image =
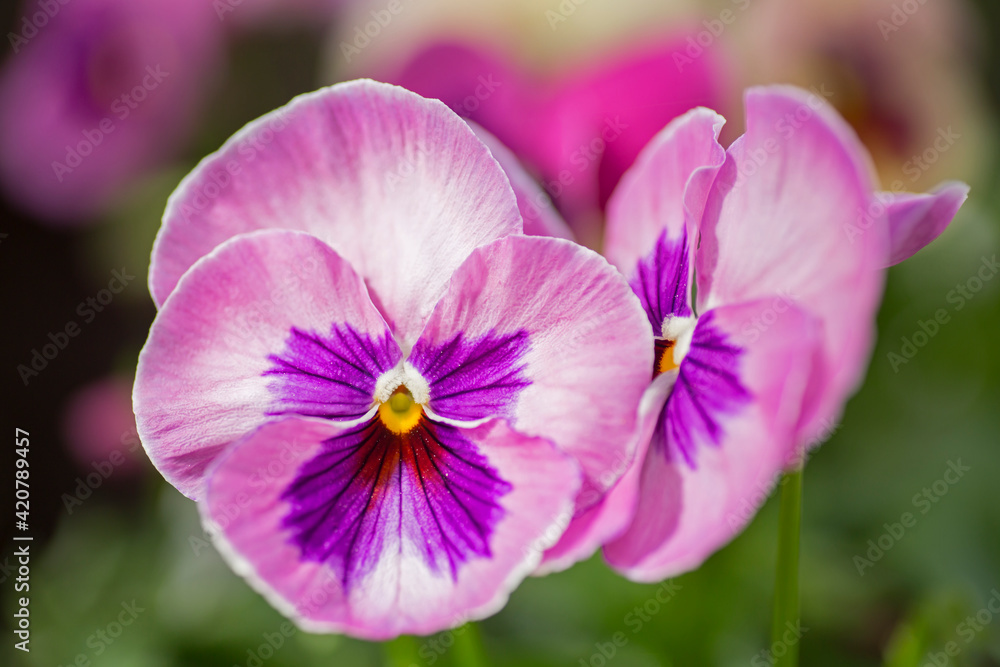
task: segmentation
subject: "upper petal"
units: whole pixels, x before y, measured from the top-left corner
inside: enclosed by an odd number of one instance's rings
[[[702,317],[699,327],[710,314],[714,333],[706,341],[721,336],[739,351],[737,355],[693,342],[691,351],[681,364],[680,375],[685,365],[697,360],[704,377],[691,388],[702,410],[670,409],[678,396],[676,384],[659,419],[667,424],[612,494],[636,496],[635,514],[628,529],[604,548],[608,563],[633,580],[656,581],[694,568],[743,529],[767,496],[781,470],[796,461],[795,431],[819,334],[817,320],[779,297],[733,306],[723,306]],[[732,395],[734,378],[746,400],[725,402],[719,396]],[[648,410],[644,412],[647,424],[658,415]],[[622,498],[614,498],[618,506],[627,507]]]
[[[883,277],[878,269],[886,250],[884,228],[880,225],[855,238],[849,231],[866,210],[874,193],[869,157],[849,126],[819,97],[791,87],[753,88],[746,96],[747,132],[730,147],[727,160],[711,190],[701,228],[701,243],[696,263],[699,311],[781,293],[820,318],[824,327],[823,367],[818,370],[801,426],[801,438],[809,440],[822,429],[821,424],[835,418],[844,400],[860,381],[874,340],[874,316],[881,293]]]
[[[699,107],[672,121],[649,144],[622,178],[608,203],[605,256],[628,277],[632,278],[640,259],[647,257],[665,231],[667,239],[679,239],[685,231],[695,239],[711,185],[727,154],[717,140],[725,119],[710,110]]]
[[[408,442],[384,443],[359,464],[343,454],[343,427],[291,418],[268,424],[226,452],[207,480],[206,502],[199,504],[206,525],[228,562],[281,611],[311,632],[341,632],[378,641],[402,634],[429,634],[495,613],[503,606],[510,591],[535,567],[543,550],[559,537],[580,484],[576,463],[543,440],[519,435],[497,420],[474,429],[443,428],[450,432],[440,443]]]
[[[881,193],[876,196],[878,200],[887,210],[889,229],[890,254],[886,265],[890,266],[906,260],[938,237],[950,223],[968,196],[969,186],[960,182],[950,182],[939,185],[932,192],[923,194],[905,193]]]
[[[480,375],[476,365],[459,366],[448,380],[474,388],[486,379],[515,377],[528,384],[519,388],[508,414],[514,428],[526,434],[547,437],[580,461],[585,475],[585,488],[605,491],[618,477],[602,475],[606,470],[623,469],[635,448],[636,408],[652,373],[653,342],[650,327],[638,302],[620,274],[596,253],[561,239],[511,236],[476,250],[456,273],[445,297],[441,300],[414,350],[437,349],[456,339],[511,341],[495,359],[496,372]],[[468,391],[466,399],[443,404],[435,402],[436,381],[430,380],[430,408],[443,417],[464,418],[496,397],[496,393]],[[413,358],[414,365],[428,378],[435,374],[431,366],[434,357]]]
[[[376,377],[397,363],[402,354],[372,302],[360,277],[334,251],[310,234],[269,229],[234,238],[197,262],[184,277],[158,313],[139,359],[134,394],[138,433],[153,463],[170,483],[197,500],[205,468],[229,444],[274,416],[288,413],[347,420],[361,418],[372,406]]]
[[[422,98],[395,86],[366,81],[339,84],[295,99],[287,106],[250,123],[187,176],[170,199],[153,252],[149,283],[156,302],[162,304],[183,273],[200,257],[234,234],[262,228],[282,228],[306,231],[326,241],[358,271],[371,289],[374,299],[404,346],[412,343],[454,271],[473,248],[521,229],[521,220],[510,184],[497,162],[464,122],[439,102]]]

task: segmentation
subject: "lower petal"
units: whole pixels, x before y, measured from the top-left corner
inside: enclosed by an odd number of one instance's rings
[[[630,524],[638,501],[643,462],[655,427],[676,379],[678,372],[672,371],[658,375],[646,390],[640,403],[639,418],[642,425],[634,460],[628,462],[618,482],[595,503],[584,497],[578,503],[588,508],[573,517],[566,530],[555,545],[545,552],[543,560],[535,574],[540,575],[563,570],[589,557],[599,548],[621,535]],[[617,478],[621,471],[613,469],[609,472]]]
[[[676,435],[685,431],[672,426],[664,431],[667,442],[658,442],[656,434],[644,457],[625,479],[634,481],[621,487],[620,494],[634,490],[638,497],[634,516],[628,529],[604,548],[608,563],[633,581],[657,581],[695,568],[742,530],[767,497],[778,474],[796,459],[795,428],[819,336],[815,319],[777,297],[713,310],[713,326],[741,350],[738,381],[748,392],[749,400],[738,409],[717,414],[718,439],[703,434],[690,458],[671,455],[677,450]],[[676,385],[666,407],[667,419],[686,415],[670,415],[670,405],[678,392]],[[696,387],[699,392],[711,391],[707,384]]]
[[[510,591],[539,563],[541,552],[559,537],[580,484],[577,465],[543,440],[519,436],[498,420],[470,430],[427,423],[438,441],[420,453],[421,443],[404,444],[393,451],[391,442],[374,442],[364,428],[346,429],[327,423],[290,418],[265,425],[229,450],[210,473],[202,517],[229,563],[275,606],[309,632],[341,632],[377,641],[401,634],[428,634],[494,613],[503,606]]]

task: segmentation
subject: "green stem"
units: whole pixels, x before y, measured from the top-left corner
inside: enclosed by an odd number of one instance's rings
[[[455,641],[454,648],[456,660],[455,664],[465,667],[488,667],[489,663],[483,646],[479,628],[475,623],[470,622],[455,630]]]
[[[775,667],[796,667],[798,663],[800,633],[799,628],[799,598],[798,594],[799,552],[802,498],[802,468],[786,471],[782,484],[780,501],[778,546],[771,648],[776,659]],[[780,644],[785,650],[774,650]]]
[[[409,667],[414,664],[422,664],[418,654],[419,648],[419,642],[417,637],[403,635],[391,640],[383,643],[383,647],[385,655],[385,663],[386,667]]]
[[[482,643],[478,625],[470,622],[454,630],[443,633],[440,640],[431,645],[435,650],[435,655],[439,655],[440,647],[449,647],[453,654],[445,664],[454,664],[463,667],[488,667],[489,663]],[[426,659],[420,655],[420,649],[423,644],[421,638],[403,635],[383,644],[386,667],[408,667],[426,665]],[[447,634],[451,635],[452,644],[446,639]]]

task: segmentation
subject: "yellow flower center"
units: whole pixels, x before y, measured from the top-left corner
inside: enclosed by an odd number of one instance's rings
[[[405,387],[401,386],[393,392],[388,401],[380,404],[378,410],[379,416],[384,425],[391,431],[398,434],[407,433],[417,426],[423,413],[421,405],[415,402],[410,392]]]

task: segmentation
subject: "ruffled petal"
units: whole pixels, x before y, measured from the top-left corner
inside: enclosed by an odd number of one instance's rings
[[[350,421],[362,418],[374,405],[372,398],[377,377],[397,364],[402,355],[386,325],[369,298],[363,280],[331,248],[311,235],[270,229],[231,239],[197,263],[184,277],[157,315],[139,359],[133,399],[139,435],[154,465],[178,490],[197,500],[205,469],[224,447],[276,415],[294,414]]]
[[[596,253],[561,239],[511,236],[475,251],[455,275],[447,294],[439,303],[409,360],[430,383],[430,409],[440,417],[461,420],[492,414],[512,381],[519,385],[504,413],[518,432],[545,437],[579,460],[585,475],[584,490],[606,491],[618,477],[602,474],[630,462],[635,445],[636,409],[652,374],[653,339],[645,315],[622,276]],[[480,373],[476,364],[449,365],[443,362],[451,357],[438,350],[465,349],[484,340],[494,341],[484,348],[504,361],[490,365],[490,373]],[[443,376],[448,382],[448,402],[435,399]],[[487,381],[490,385],[500,383],[498,391],[478,391]],[[463,396],[453,396],[460,389],[465,389]]]
[[[641,259],[647,257],[663,234],[672,241],[679,238],[686,232],[695,239],[711,185],[726,156],[725,151],[718,142],[719,133],[725,121],[720,115],[700,107],[673,121],[653,139],[622,178],[608,203],[608,217],[604,255],[631,280]]]
[[[301,96],[288,105],[249,124],[187,176],[170,199],[153,252],[149,283],[156,302],[161,305],[183,273],[199,258],[230,237],[253,229],[278,228],[306,231],[328,242],[365,279],[373,298],[403,345],[412,344],[454,271],[475,247],[523,229],[516,201],[506,176],[489,152],[460,118],[441,104],[390,85],[357,80]]]
[[[951,222],[968,196],[969,186],[960,182],[951,182],[939,185],[933,192],[921,194],[905,193],[881,193],[875,197],[887,210],[889,229],[890,253],[886,266],[895,265],[907,259],[938,237]],[[877,208],[878,204],[873,204],[873,208]]]
[[[699,311],[777,294],[799,303],[824,322],[823,365],[813,382],[800,429],[801,440],[810,441],[835,419],[845,400],[861,380],[874,340],[874,315],[881,295],[883,276],[878,269],[885,255],[887,235],[882,224],[872,226],[869,232],[853,239],[849,232],[874,195],[869,158],[852,130],[824,101],[798,88],[773,87],[752,89],[746,96],[747,132],[730,147],[727,160],[711,191],[701,229],[701,243],[696,263]]]
[[[614,495],[636,494],[635,514],[628,529],[604,548],[606,560],[625,576],[638,581],[656,581],[695,568],[743,529],[767,496],[779,472],[796,461],[795,427],[805,394],[814,348],[818,341],[818,320],[778,297],[746,304],[721,307],[701,316],[691,350],[681,365],[676,383],[663,411],[644,410],[646,426],[655,419],[658,423],[646,454],[610,496],[623,508],[627,503]],[[681,392],[682,376],[693,361],[701,378],[692,382],[686,399]],[[654,407],[663,395],[662,388],[646,399],[646,404]],[[685,401],[681,407],[673,405],[680,397]]]
[[[207,528],[231,566],[280,610],[308,632],[341,632],[371,640],[384,640],[400,634],[429,634],[495,613],[505,604],[508,594],[536,565],[543,550],[559,537],[581,482],[577,465],[548,442],[514,433],[503,422],[493,421],[471,430],[432,424],[436,439],[387,437],[368,439],[332,424],[291,418],[265,425],[223,454],[207,480],[206,502],[199,504]]]
[[[516,156],[493,135],[477,124],[469,121],[478,138],[487,146],[508,177],[517,199],[518,207],[522,216],[524,233],[530,235],[573,239],[573,233],[555,209],[548,195],[535,179],[529,174]]]

